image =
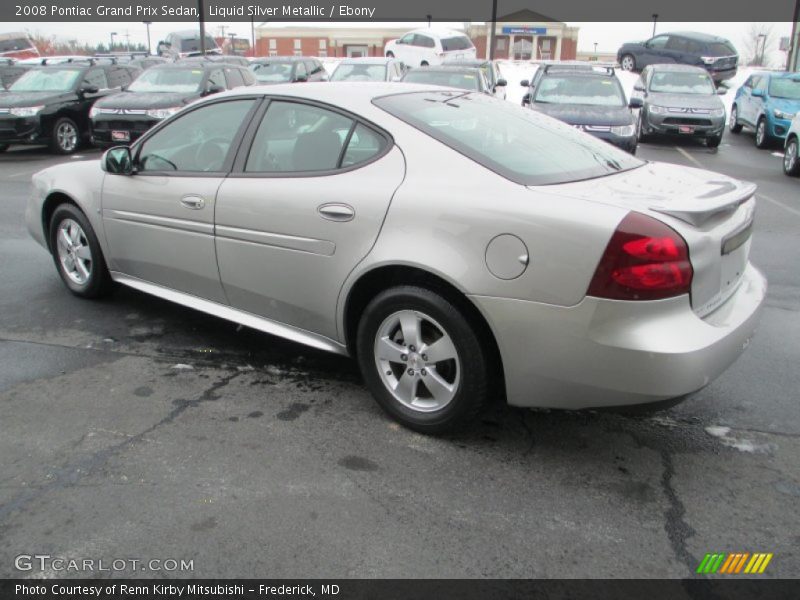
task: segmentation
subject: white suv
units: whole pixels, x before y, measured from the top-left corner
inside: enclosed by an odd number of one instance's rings
[[[394,57],[411,67],[417,66],[440,65],[446,60],[465,59],[476,59],[476,51],[472,41],[462,32],[451,30],[418,29],[407,33],[399,39],[389,41],[385,47],[385,56]]]
[[[800,111],[795,116],[792,122],[788,133],[786,139],[783,163],[783,169],[786,174],[792,176],[800,176]]]

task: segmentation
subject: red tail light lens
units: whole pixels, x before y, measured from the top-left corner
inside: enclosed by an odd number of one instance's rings
[[[587,295],[617,300],[656,300],[690,293],[693,271],[689,258],[688,248],[684,239],[674,230],[662,222],[641,213],[631,212],[620,223],[607,246],[587,291]]]

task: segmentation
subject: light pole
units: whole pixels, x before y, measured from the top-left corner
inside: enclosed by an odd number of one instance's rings
[[[113,51],[114,42],[114,38],[117,34],[117,32],[111,32],[110,35],[110,43],[109,52]]]
[[[147,43],[148,55],[152,54],[151,53],[151,46],[150,29],[150,25],[153,23],[150,21],[146,21],[142,23],[146,25],[147,35]]]
[[[657,13],[653,13],[652,15],[653,21],[653,28],[652,37],[654,37],[656,33],[656,26],[657,20],[659,15]]]
[[[431,27],[432,15],[428,14],[426,16],[428,23],[428,28],[430,28]]]
[[[598,58],[597,53],[597,48],[598,44],[596,41],[594,44],[594,50],[595,60],[599,59]]]
[[[202,55],[206,55],[205,32],[205,21],[204,0],[197,0],[198,12],[199,17],[200,41],[200,50]]]
[[[758,61],[757,62],[757,66],[764,66],[766,37],[766,34],[760,33],[757,37],[757,49],[756,47]],[[758,50],[760,46],[760,51]]]
[[[495,55],[496,37],[497,2],[497,0],[493,0],[492,9],[491,22],[487,38],[487,42],[489,46],[487,54],[487,58],[490,60],[494,60]]]
[[[250,56],[255,57],[256,55],[255,51],[256,47],[255,37],[254,20],[254,16],[251,16],[250,31],[251,29],[251,51]]]
[[[228,33],[230,40],[230,54],[232,55],[236,55],[235,44],[235,38],[236,34],[232,32]]]

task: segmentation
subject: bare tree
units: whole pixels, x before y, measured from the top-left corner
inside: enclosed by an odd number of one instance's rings
[[[743,38],[743,43],[741,55],[745,63],[749,66],[757,66],[764,67],[769,66],[770,60],[770,55],[776,48],[777,39],[775,35],[771,24],[752,23]]]

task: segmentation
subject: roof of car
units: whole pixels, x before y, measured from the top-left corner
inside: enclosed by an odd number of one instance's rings
[[[339,64],[380,64],[382,65],[392,61],[396,61],[397,59],[389,57],[359,57],[355,58],[347,58],[340,61]]]
[[[440,29],[420,28],[407,32],[405,35],[409,33],[420,34],[440,38],[447,37],[462,36],[466,37],[466,34],[462,31],[447,29]]]
[[[480,70],[477,66],[444,64],[436,66],[421,67],[417,69],[413,69],[408,73],[419,72],[454,72],[473,73]]]
[[[724,38],[717,36],[701,32],[681,31],[668,32],[670,33],[667,35],[674,35],[694,39],[698,41],[709,42],[728,42],[728,40]]]
[[[313,60],[318,60],[318,58],[309,56],[277,56],[273,57],[259,57],[254,59],[252,63],[262,64],[266,63],[283,62],[295,62]]]
[[[674,72],[691,72],[708,73],[705,69],[697,66],[673,63],[657,64],[649,65],[652,70]]]
[[[152,66],[149,70],[180,69],[190,69],[195,70],[200,69],[209,70],[222,68],[226,67],[231,68],[247,68],[242,66],[223,62],[204,62],[200,61],[196,62],[190,61],[185,62],[169,62]]]
[[[443,64],[443,66],[455,66],[476,67],[480,67],[494,62],[487,59],[446,59]]]

